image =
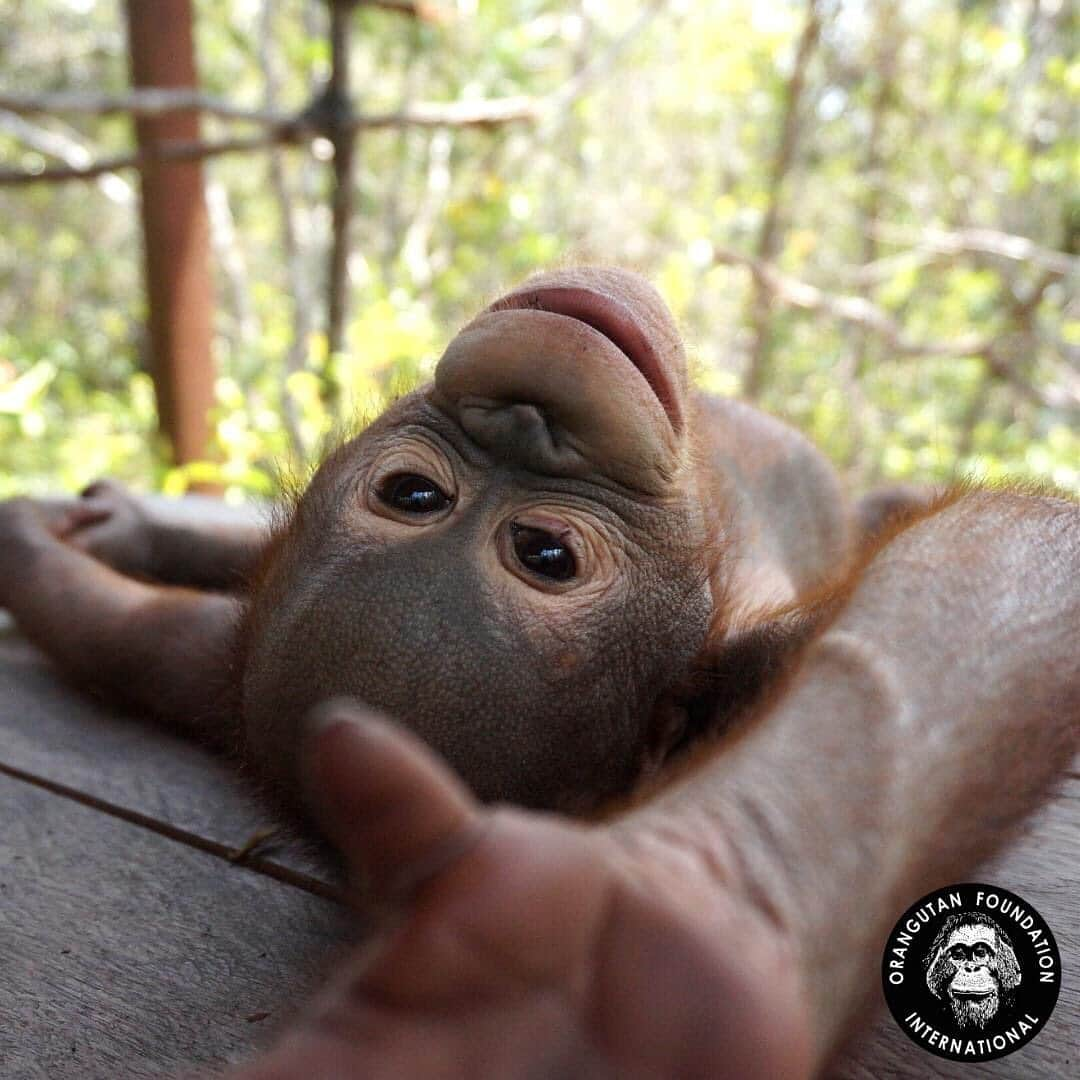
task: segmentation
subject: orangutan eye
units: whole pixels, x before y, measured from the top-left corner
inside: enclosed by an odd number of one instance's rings
[[[547,531],[511,523],[510,530],[515,554],[520,563],[535,574],[558,581],[569,580],[576,575],[576,562],[570,549],[562,540]]]
[[[438,485],[422,476],[409,473],[400,473],[389,476],[381,482],[376,490],[378,497],[387,505],[403,513],[415,515],[423,515],[433,513],[444,509],[451,504],[452,500]]]

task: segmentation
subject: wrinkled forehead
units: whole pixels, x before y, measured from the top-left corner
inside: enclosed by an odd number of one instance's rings
[[[959,944],[969,948],[980,943],[985,944],[992,948],[996,945],[996,934],[992,928],[981,924],[969,924],[956,928],[950,937],[949,947]]]

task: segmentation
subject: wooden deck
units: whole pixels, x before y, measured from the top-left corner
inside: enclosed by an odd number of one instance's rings
[[[0,1075],[4,1080],[153,1077],[239,1060],[257,1048],[319,981],[333,955],[357,932],[344,909],[325,895],[333,873],[299,848],[262,846],[241,864],[229,859],[271,823],[223,765],[201,751],[144,723],[98,707],[64,685],[42,657],[11,631],[0,630],[0,991]]]
[[[241,864],[229,858],[271,823],[222,764],[179,739],[89,702],[62,683],[47,662],[9,628],[0,627],[0,1019],[0,1079],[84,1080],[155,1077],[240,1060],[265,1041],[319,981],[332,955],[357,934],[355,921],[325,893],[333,874],[297,848],[262,848]],[[1064,1077],[1080,1075],[1077,1046],[1067,1027],[1080,1024],[1080,783],[1075,777],[1036,824],[1033,838],[977,877],[1017,890],[1039,909],[1057,934],[1065,971],[1061,999],[1048,1028],[1025,1050],[990,1065],[947,1066],[916,1049],[884,1018],[838,1073],[846,1077]]]

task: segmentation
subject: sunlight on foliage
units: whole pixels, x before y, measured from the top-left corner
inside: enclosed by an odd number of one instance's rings
[[[636,267],[658,284],[686,335],[694,382],[711,393],[738,394],[757,340],[753,277],[744,267],[718,262],[718,250],[766,257],[784,274],[832,296],[867,304],[898,329],[894,339],[825,310],[774,302],[768,310],[762,405],[805,430],[862,487],[895,477],[935,483],[962,475],[1043,480],[1080,492],[1078,277],[991,249],[935,250],[932,237],[981,230],[1076,256],[1080,222],[1080,62],[1070,47],[1080,29],[1071,5],[914,1],[901,5],[835,5],[808,65],[787,175],[773,175],[804,5],[671,2],[647,23],[581,97],[534,126],[366,131],[359,143],[346,349],[328,356],[325,323],[330,166],[301,147],[282,149],[280,163],[297,245],[291,266],[282,234],[282,206],[265,151],[214,158],[205,167],[225,212],[213,229],[216,299],[214,444],[204,461],[173,467],[157,430],[141,276],[136,174],[123,172],[88,183],[0,188],[0,492],[75,490],[104,473],[140,489],[179,493],[194,485],[218,485],[230,499],[270,497],[314,462],[327,438],[426,381],[450,335],[501,289],[538,269],[581,259]],[[503,4],[458,3],[445,26],[418,26],[369,6],[358,9],[353,74],[365,111],[394,111],[405,103],[555,94],[640,17],[634,0],[516,0]],[[265,42],[262,2],[196,3],[200,75],[206,92],[253,108],[263,104],[266,54],[279,72],[278,108],[298,109],[315,94],[329,67],[324,5],[279,0]],[[0,1],[5,84],[23,90],[123,93],[129,80],[120,2]],[[130,150],[130,126],[123,117],[37,116],[29,122],[104,157]],[[4,167],[38,170],[56,162],[37,144],[0,127]],[[208,117],[203,134],[221,137],[225,126]]]

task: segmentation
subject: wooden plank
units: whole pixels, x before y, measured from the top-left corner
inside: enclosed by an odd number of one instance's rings
[[[7,1080],[79,1080],[156,1077],[186,1066],[216,1066],[245,1057],[314,989],[343,941],[352,940],[349,915],[342,907],[24,783],[0,775],[0,1027],[0,1075]]]
[[[236,850],[244,847],[252,837],[273,828],[276,823],[226,764],[203,750],[138,718],[97,703],[63,682],[46,658],[10,629],[0,633],[0,766],[37,777],[204,841],[213,846]],[[282,837],[276,844],[259,850],[271,867],[306,875],[331,884],[336,880],[333,868],[308,844]]]

